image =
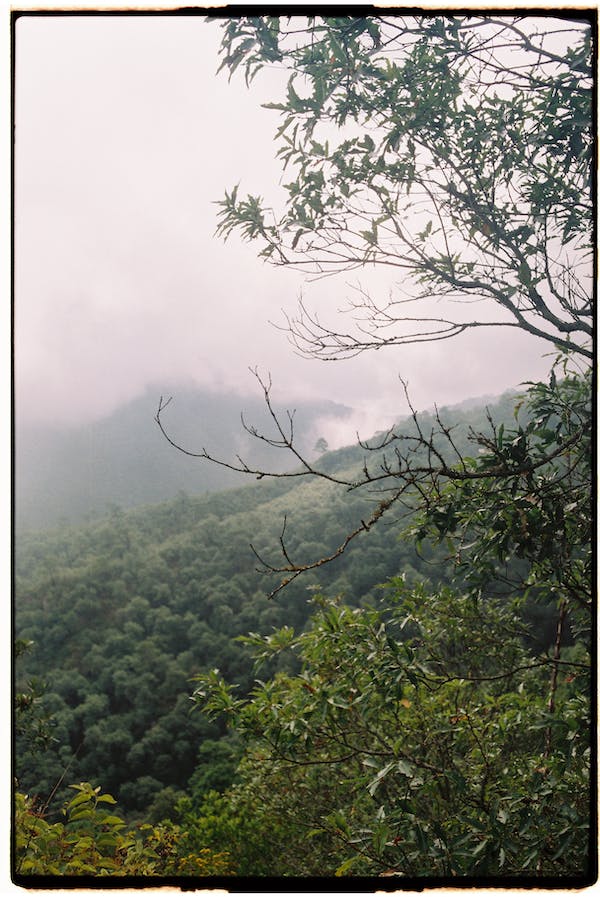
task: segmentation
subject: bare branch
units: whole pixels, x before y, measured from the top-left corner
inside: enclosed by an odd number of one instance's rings
[[[285,528],[280,537],[280,543],[283,555],[287,563],[283,565],[276,565],[266,561],[259,555],[255,548],[251,545],[252,550],[262,565],[258,572],[274,574],[287,574],[277,587],[270,592],[268,596],[271,599],[302,574],[319,568],[330,563],[341,556],[346,550],[350,543],[360,534],[369,530],[400,497],[404,489],[400,489],[397,493],[390,498],[381,501],[370,516],[367,521],[361,520],[360,525],[347,535],[343,541],[334,552],[326,556],[322,556],[314,561],[301,564],[295,564],[290,561],[289,555],[283,540]]]
[[[270,592],[271,599],[302,574],[330,563],[344,554],[349,545],[362,533],[367,532],[398,502],[409,512],[418,504],[422,509],[432,507],[439,498],[442,484],[513,479],[529,477],[578,445],[585,431],[584,422],[550,451],[530,451],[523,460],[509,461],[498,452],[496,431],[488,410],[487,414],[492,436],[470,430],[469,439],[490,454],[489,463],[469,464],[453,438],[453,428],[445,424],[437,407],[428,433],[424,431],[420,417],[411,402],[406,381],[400,380],[410,412],[411,432],[405,427],[401,433],[394,426],[375,442],[357,442],[366,454],[353,476],[334,475],[308,461],[294,444],[293,412],[286,412],[287,428],[273,407],[271,398],[272,382],[270,376],[266,381],[253,369],[253,374],[261,387],[265,403],[276,432],[276,436],[267,436],[252,426],[244,426],[249,434],[273,447],[288,450],[299,468],[281,473],[252,468],[238,456],[237,463],[216,458],[206,451],[192,452],[178,445],[166,432],[161,415],[171,400],[160,399],[155,421],[170,444],[187,455],[204,459],[228,468],[262,478],[310,477],[324,480],[344,487],[349,492],[361,491],[376,501],[376,506],[367,518],[362,517],[334,551],[311,561],[293,562],[286,540],[287,516],[284,517],[278,546],[284,562],[274,563],[264,558],[251,543],[251,548],[260,565],[259,572],[283,576],[278,586]],[[372,464],[367,461],[369,454],[374,458]]]

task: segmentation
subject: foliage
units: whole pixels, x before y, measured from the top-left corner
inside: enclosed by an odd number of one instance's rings
[[[252,793],[245,784],[235,784],[222,793],[213,790],[204,793],[199,802],[189,798],[183,798],[178,805],[180,825],[186,832],[192,845],[204,845],[212,851],[227,850],[235,875],[244,876],[284,876],[292,874],[298,869],[297,858],[304,849],[299,835],[302,831],[302,821],[290,819],[282,820],[271,808],[268,792]],[[316,862],[312,863],[306,858],[302,874],[323,874]],[[246,766],[243,760],[242,769]]]
[[[20,754],[22,758],[30,754],[35,754],[46,749],[52,741],[52,727],[53,721],[43,705],[43,699],[48,685],[37,677],[32,677],[24,684],[18,683],[14,696],[14,735],[19,744]],[[31,640],[17,639],[14,648],[14,664],[35,646]]]
[[[537,602],[567,603],[577,629],[589,631],[591,606],[593,509],[591,492],[592,470],[592,369],[578,372],[565,359],[553,369],[548,383],[533,383],[516,408],[514,426],[492,425],[491,437],[482,443],[477,459],[465,459],[465,475],[441,484],[432,481],[429,494],[422,496],[421,520],[409,531],[418,538],[429,534],[445,541],[458,570],[464,570],[469,589],[475,594],[501,580],[506,594],[534,597]],[[520,410],[527,411],[525,419],[519,419]]]
[[[290,333],[301,351],[325,359],[348,357],[366,349],[447,338],[476,327],[516,326],[561,348],[590,357],[592,270],[592,83],[590,22],[577,13],[565,19],[530,15],[414,15],[393,13],[363,17],[235,17],[222,23],[221,69],[244,69],[248,85],[264,67],[286,68],[290,75],[284,100],[266,105],[280,113],[282,121],[276,135],[279,159],[291,172],[283,211],[267,208],[259,195],[240,196],[236,186],[222,199],[218,232],[226,238],[234,231],[262,245],[261,256],[322,275],[381,263],[402,276],[402,289],[386,303],[379,303],[363,292],[350,306],[359,324],[353,333],[328,328],[301,304],[299,319],[290,322]],[[473,305],[461,316],[448,301],[441,313],[428,314],[426,302],[486,299],[498,315],[472,317]],[[418,303],[415,312],[405,311],[410,301]]]
[[[591,626],[591,374],[565,366],[560,380],[553,371],[548,384],[533,384],[517,404],[514,426],[490,424],[489,436],[474,434],[473,441],[483,452],[470,457],[458,449],[447,426],[439,424],[458,461],[450,467],[415,418],[418,449],[429,446],[434,459],[411,484],[418,494],[420,514],[407,533],[445,542],[457,571],[454,586],[434,590],[394,577],[380,608],[355,608],[319,596],[308,629],[298,635],[288,625],[268,635],[251,634],[242,640],[253,648],[257,666],[289,653],[300,658],[302,671],[258,680],[250,696],[238,695],[216,669],[200,676],[195,698],[211,716],[224,716],[248,744],[239,791],[268,812],[284,831],[296,832],[296,875],[319,865],[330,874],[427,876],[439,878],[517,876],[591,879],[594,861],[590,830],[592,816],[590,676]],[[543,606],[553,623],[554,637],[538,645],[527,624],[527,601]],[[411,474],[422,470],[417,456]]]
[[[215,672],[201,678],[195,697],[211,713],[226,713],[235,729],[249,740],[244,770],[244,795],[294,840],[295,874],[308,874],[316,867],[328,875],[479,876],[582,876],[587,870],[590,760],[588,654],[561,664],[553,711],[547,707],[552,658],[532,655],[522,644],[522,620],[500,600],[461,596],[448,589],[431,595],[420,587],[409,591],[398,578],[389,590],[387,610],[359,609],[320,597],[309,630],[295,637],[286,632],[254,640],[257,657],[292,649],[302,658],[302,672],[294,676],[279,674],[269,681],[258,681],[249,700],[238,699]],[[552,748],[548,752],[545,731],[552,729]],[[230,798],[232,807],[240,801],[239,790]],[[284,844],[275,842],[272,862]]]
[[[235,738],[224,736],[217,740],[205,740],[199,745],[195,770],[189,780],[187,787],[187,793],[195,805],[199,804],[209,792],[221,793],[231,784],[235,777],[236,770],[242,754],[242,747]]]
[[[70,786],[77,793],[64,807],[64,822],[49,823],[42,813],[38,812],[33,801],[21,793],[16,793],[15,830],[15,871],[18,876],[146,876],[191,875],[199,877],[230,874],[231,868],[227,854],[202,848],[196,852],[191,851],[187,834],[177,826],[168,823],[156,826],[146,824],[134,829],[127,828],[125,822],[112,809],[116,801],[110,794],[103,794],[87,782]]]

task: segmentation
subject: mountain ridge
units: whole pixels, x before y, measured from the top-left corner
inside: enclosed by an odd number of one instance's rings
[[[129,509],[169,501],[181,492],[192,495],[212,493],[245,485],[247,475],[201,459],[190,457],[174,449],[159,431],[155,421],[160,392],[150,387],[140,396],[125,403],[96,421],[78,426],[17,424],[15,439],[15,523],[17,532],[47,528],[62,524],[75,525],[101,517],[115,507]],[[240,457],[249,467],[281,473],[297,465],[297,459],[288,452],[269,446],[265,437],[280,438],[263,398],[189,386],[175,386],[169,391],[173,397],[161,416],[168,436],[190,453],[205,450],[212,456],[234,464]],[[304,400],[288,403],[276,402],[273,407],[283,424],[289,424],[288,413],[293,414],[295,444],[303,456],[312,461],[328,448],[325,433],[347,427],[355,411],[351,407],[327,400]],[[472,410],[499,400],[488,395],[467,399],[439,410],[449,412]],[[351,449],[354,443],[330,451],[324,460],[330,464],[337,453]],[[396,422],[408,419],[406,414],[397,416]],[[258,439],[249,432],[256,427]],[[423,414],[435,414],[433,408]]]
[[[154,420],[159,400],[158,391],[149,388],[140,396],[120,406],[111,413],[93,422],[77,426],[18,424],[15,433],[15,523],[18,531],[53,526],[61,523],[76,524],[103,515],[114,506],[129,508],[168,500],[181,491],[197,494],[223,490],[242,483],[245,475],[185,455],[173,448],[160,432]],[[205,448],[214,456],[234,461],[238,454],[252,466],[265,466],[278,471],[293,465],[294,459],[287,458],[251,436],[243,427],[240,415],[260,432],[270,432],[267,410],[262,399],[186,386],[172,388],[173,399],[163,417],[167,432],[181,447],[197,452]],[[351,414],[351,408],[324,400],[312,401],[295,402],[295,434],[301,451],[313,457],[315,443],[322,434],[320,424],[331,419],[339,420]],[[277,402],[276,410],[282,414],[284,410]]]

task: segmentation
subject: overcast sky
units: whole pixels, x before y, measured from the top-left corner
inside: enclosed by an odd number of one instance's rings
[[[269,266],[256,258],[256,248],[233,237],[225,244],[214,236],[217,209],[214,202],[240,180],[241,190],[277,197],[281,173],[273,140],[279,114],[260,108],[260,103],[275,99],[287,79],[285,73],[265,72],[248,92],[241,76],[229,83],[225,74],[216,75],[220,27],[197,17],[110,16],[20,17],[16,25],[15,324],[15,379],[17,420],[68,422],[95,419],[151,386],[159,393],[185,382],[255,392],[250,365],[272,373],[275,396],[283,401],[300,397],[331,399],[357,408],[363,436],[405,412],[398,376],[406,378],[417,408],[453,403],[478,394],[496,394],[547,371],[549,345],[513,330],[480,331],[452,340],[384,351],[334,365],[295,356],[284,335],[268,322],[282,323],[284,311],[293,312],[301,291],[308,306],[328,311],[329,321],[350,291],[351,275],[306,284],[299,273]],[[362,283],[386,295],[392,281],[381,271]]]

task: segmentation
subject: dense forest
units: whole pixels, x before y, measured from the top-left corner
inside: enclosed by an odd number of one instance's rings
[[[285,624],[302,630],[311,611],[310,594],[318,587],[330,594],[345,594],[353,601],[377,602],[381,584],[401,571],[408,581],[444,579],[444,552],[418,551],[414,543],[399,541],[397,527],[383,526],[362,539],[344,556],[290,585],[275,601],[268,598],[270,579],[257,571],[257,560],[250,546],[267,553],[275,548],[284,517],[288,518],[291,552],[308,560],[334,550],[368,509],[368,500],[324,482],[302,482],[286,478],[197,497],[181,494],[168,503],[127,511],[115,508],[109,516],[81,527],[62,527],[20,535],[16,553],[16,635],[36,646],[22,661],[22,673],[49,680],[44,705],[53,718],[53,748],[28,760],[18,777],[28,792],[48,796],[67,765],[72,781],[100,780],[103,787],[118,796],[124,813],[162,814],[185,789],[197,765],[199,748],[206,763],[206,741],[224,734],[199,714],[190,715],[190,678],[217,666],[248,692],[253,680],[250,650],[233,640],[253,630],[266,633]],[[329,471],[360,470],[365,452],[357,445],[323,455],[320,466]],[[457,426],[456,440],[467,449],[469,427],[485,424],[485,410],[475,412],[443,411],[447,423]],[[515,399],[509,396],[493,407],[497,419],[508,423]],[[59,788],[54,799],[58,806],[66,796],[65,788]],[[178,733],[174,757],[173,731]]]
[[[218,870],[231,872],[234,854],[245,874],[274,872],[273,859],[239,830],[230,844],[220,828],[231,809],[219,808],[239,779],[245,739],[216,719],[191,710],[194,679],[213,676],[215,668],[236,685],[236,697],[242,699],[256,690],[256,641],[273,639],[269,657],[262,657],[260,682],[270,677],[302,675],[303,664],[288,643],[293,633],[302,633],[329,596],[345,608],[377,614],[390,607],[390,593],[426,588],[434,592],[455,582],[447,546],[398,536],[415,524],[407,510],[361,537],[338,559],[300,578],[269,600],[270,577],[258,571],[255,552],[273,552],[285,517],[290,533],[287,551],[309,560],[336,549],[349,529],[368,512],[371,500],[337,488],[328,481],[284,478],[199,497],[180,495],[170,502],[127,511],[115,509],[103,519],[76,527],[63,527],[20,535],[17,545],[15,586],[16,634],[21,643],[31,647],[18,658],[18,693],[36,695],[21,717],[25,724],[17,732],[16,771],[19,787],[49,820],[59,819],[72,782],[92,782],[117,799],[122,818],[131,826],[161,825],[198,829],[202,847],[229,858]],[[510,429],[516,397],[510,394],[493,406],[466,411],[443,409],[438,415],[451,430],[454,446],[466,456],[475,449],[473,434],[489,427],[488,414],[496,426]],[[552,603],[532,591],[519,610],[519,650],[549,657],[556,635],[556,615]],[[358,474],[365,462],[365,448],[357,445],[322,455],[322,470]],[[530,565],[517,557],[510,560],[510,577],[527,576]],[[488,582],[489,594],[506,592],[505,576],[496,572],[495,586]],[[416,430],[412,421],[397,426],[397,436],[412,437]],[[420,427],[435,427],[435,414],[419,415]],[[565,633],[563,650],[574,649],[574,633]],[[239,837],[248,843],[248,852],[240,852]],[[212,832],[206,820],[218,811]],[[382,464],[384,450],[374,454]]]
[[[222,17],[221,69],[244,72],[247,85],[271,65],[290,73],[285,99],[267,106],[282,117],[275,139],[281,165],[292,172],[279,210],[232,187],[219,202],[217,235],[255,242],[266,261],[319,275],[377,264],[397,271],[403,286],[381,302],[363,290],[350,307],[353,329],[326,323],[300,299],[297,317],[287,319],[289,340],[307,358],[330,361],[418,342],[442,341],[482,327],[515,327],[549,347],[549,375],[486,407],[415,412],[406,389],[409,414],[389,429],[337,451],[302,445],[291,417],[272,405],[270,381],[262,381],[268,430],[247,434],[291,461],[277,471],[261,456],[244,462],[233,443],[225,467],[258,480],[248,485],[128,509],[117,507],[96,521],[19,533],[15,554],[15,778],[14,873],[18,882],[94,881],[106,875],[226,886],[232,877],[346,880],[354,887],[421,888],[427,884],[586,885],[597,879],[597,843],[592,645],[595,639],[592,468],[594,457],[592,278],[592,17],[371,15],[367,17]],[[209,447],[198,450],[171,426],[167,401],[154,414],[158,433],[199,465],[222,462]]]

